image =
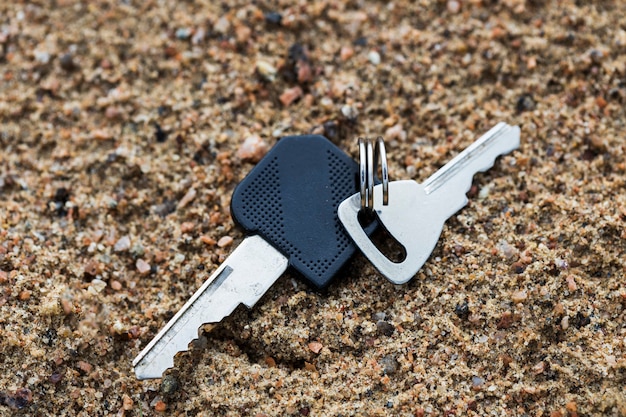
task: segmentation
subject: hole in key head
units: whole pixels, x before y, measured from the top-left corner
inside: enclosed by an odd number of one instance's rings
[[[360,210],[358,214],[358,219],[359,223],[366,233],[372,229],[376,225],[378,225],[377,230],[369,236],[371,241],[381,253],[391,261],[395,263],[403,262],[406,258],[406,251],[403,245],[393,237],[379,220],[375,212],[371,210]]]

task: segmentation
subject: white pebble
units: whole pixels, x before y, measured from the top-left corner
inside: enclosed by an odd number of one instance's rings
[[[225,34],[228,32],[230,28],[230,24],[229,20],[225,17],[221,17],[216,23],[214,26],[215,31],[216,31],[220,33]]]
[[[114,250],[117,252],[125,251],[129,249],[131,245],[131,243],[130,239],[128,235],[125,235],[116,242],[114,246]]]
[[[490,192],[490,187],[487,185],[486,185],[479,191],[478,198],[479,200],[483,200],[487,198],[489,196]]]
[[[136,267],[140,274],[146,274],[150,271],[151,267],[149,263],[140,258],[141,259],[137,259],[136,263]]]
[[[508,242],[504,240],[499,240],[501,241],[497,244],[497,248],[499,252],[501,252],[504,257],[510,260],[515,259],[518,255],[518,251],[515,247],[511,246]]]
[[[256,68],[258,73],[264,78],[269,81],[274,81],[277,73],[277,69],[273,65],[266,61],[262,60],[258,60],[256,63]]]
[[[370,51],[368,54],[368,59],[372,64],[376,65],[380,64],[381,60],[381,58],[380,54],[376,51]]]
[[[261,160],[268,150],[268,145],[260,136],[256,135],[252,135],[244,140],[244,141],[237,151],[237,155],[240,159],[253,162],[257,162]]]
[[[35,50],[34,53],[35,58],[39,63],[46,64],[48,63],[50,59],[50,55],[48,52]]]
[[[93,295],[95,295],[99,293],[106,288],[107,284],[103,281],[97,278],[92,280],[88,288],[88,292]]]
[[[460,2],[457,0],[448,0],[447,5],[447,10],[451,13],[453,14],[457,14],[460,10],[461,6]]]
[[[341,109],[342,114],[347,118],[351,120],[355,120],[358,115],[358,111],[354,106],[348,105],[343,105]]]

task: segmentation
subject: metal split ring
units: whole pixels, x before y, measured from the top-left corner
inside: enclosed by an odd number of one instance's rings
[[[374,203],[373,189],[375,184],[375,179],[378,169],[378,161],[380,158],[381,172],[380,180],[382,184],[383,198],[383,205],[388,205],[389,196],[388,185],[389,184],[387,159],[383,137],[378,137],[375,142],[371,139],[358,138],[360,163],[359,164],[359,178],[361,202],[361,210],[373,211]]]

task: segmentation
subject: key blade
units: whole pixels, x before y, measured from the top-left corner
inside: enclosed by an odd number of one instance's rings
[[[199,327],[205,324],[219,322],[225,317],[233,312],[238,305],[243,304],[250,308],[258,301],[287,268],[288,259],[259,236],[250,236],[243,240],[225,261],[194,294],[181,309],[140,353],[133,362],[134,371],[138,379],[149,379],[160,378],[165,370],[174,366],[174,357],[177,353],[188,349],[189,344],[198,337]]]
[[[446,184],[446,192],[457,192],[466,193],[470,189],[473,173],[486,171],[493,166],[497,157],[511,152],[520,146],[520,128],[516,126],[511,126],[503,122],[500,122],[427,179],[422,185],[426,194],[431,194]],[[452,179],[464,171],[472,173],[472,175],[461,175],[462,182],[454,181],[453,183],[459,185],[459,189],[454,191],[448,191]]]

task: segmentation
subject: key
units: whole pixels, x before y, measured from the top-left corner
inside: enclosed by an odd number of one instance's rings
[[[179,351],[187,350],[190,342],[197,338],[200,326],[210,323],[217,323],[230,314],[242,303],[250,309],[290,265],[318,288],[324,288],[336,273],[349,259],[356,248],[339,222],[336,211],[339,203],[357,190],[358,164],[323,136],[309,135],[286,137],[280,140],[235,189],[231,201],[231,212],[235,221],[249,234],[181,309],[140,353],[132,363],[138,379],[160,378],[165,370],[174,366],[174,357]]]
[[[388,205],[383,205],[382,185],[375,185],[374,190],[374,212],[378,221],[405,250],[405,258],[400,262],[394,262],[381,253],[364,231],[358,220],[358,214],[361,208],[361,197],[358,192],[339,204],[338,215],[342,223],[353,240],[363,253],[384,276],[395,284],[401,284],[410,280],[419,270],[429,257],[438,240],[446,220],[466,205],[468,200],[466,194],[469,190],[475,173],[485,171],[493,166],[496,158],[519,147],[520,139],[520,129],[503,123],[499,123],[421,184],[410,180],[389,182]]]

